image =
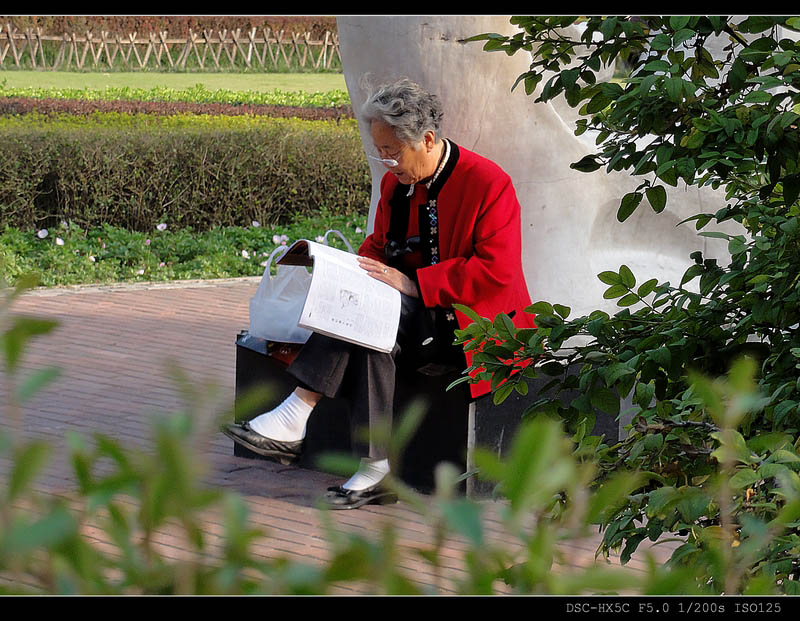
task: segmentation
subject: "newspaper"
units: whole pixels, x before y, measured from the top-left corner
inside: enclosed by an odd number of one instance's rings
[[[326,245],[306,240],[299,240],[278,260],[277,264],[312,266],[312,278],[298,324],[300,327],[383,352],[391,352],[395,344],[400,317],[401,297],[398,290],[368,275],[358,262],[358,255]]]

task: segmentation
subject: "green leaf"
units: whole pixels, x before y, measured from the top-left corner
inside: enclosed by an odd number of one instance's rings
[[[797,200],[800,193],[800,174],[790,176],[786,177],[782,180],[783,188],[784,203],[787,207],[792,205]]]
[[[34,442],[24,446],[15,457],[13,467],[9,478],[7,494],[7,500],[11,502],[25,493],[46,462],[50,454],[50,448],[45,442]]]
[[[647,357],[666,369],[670,367],[672,357],[669,347],[661,347],[647,352]]]
[[[740,32],[755,34],[772,28],[776,21],[775,18],[769,16],[755,15],[751,15],[741,22],[737,27]]]
[[[36,371],[25,380],[17,389],[17,397],[20,403],[24,403],[53,381],[60,375],[60,369],[56,367],[49,367]]]
[[[603,371],[603,375],[607,386],[611,388],[620,378],[634,374],[636,371],[624,363],[615,363]]]
[[[622,282],[621,277],[616,272],[610,271],[604,271],[597,275],[597,276],[600,281],[606,284],[611,285],[621,284]]]
[[[549,303],[545,301],[539,301],[525,308],[525,312],[539,315],[542,314],[546,315],[550,315],[554,314],[554,307]]]
[[[23,559],[27,555],[37,550],[49,547],[55,547],[75,537],[77,524],[71,512],[60,504],[51,509],[51,511],[39,519],[32,522],[25,520],[16,521],[8,531],[2,541],[3,552],[10,558],[16,557]]]
[[[714,231],[707,231],[698,233],[699,236],[724,239],[729,240],[731,237],[731,235],[722,232]]]
[[[753,90],[744,97],[743,100],[746,103],[765,103],[769,102],[772,96],[769,92],[761,90]]]
[[[587,155],[577,162],[570,164],[570,168],[582,172],[592,172],[600,168],[602,164],[596,160],[596,156],[592,155]]]
[[[662,186],[659,185],[648,188],[645,193],[648,201],[655,213],[661,213],[664,209],[666,205],[667,197],[666,189]]]
[[[690,20],[690,16],[671,16],[669,19],[669,24],[672,29],[676,31],[679,31],[687,26]]]
[[[639,302],[640,298],[634,293],[629,293],[621,298],[617,301],[617,305],[621,307],[626,307],[631,306]]]
[[[621,472],[616,474],[598,488],[592,495],[589,502],[586,519],[591,524],[606,523],[627,501],[629,495],[646,482],[646,478],[640,473]]]
[[[676,47],[680,46],[683,43],[693,37],[696,36],[696,32],[694,30],[686,28],[682,28],[673,34],[673,45]]]
[[[612,102],[611,98],[603,93],[598,93],[593,96],[587,104],[585,109],[585,113],[590,115],[601,111],[607,107]]]
[[[636,285],[636,280],[631,270],[624,264],[620,266],[619,273],[621,280],[622,284],[626,286],[629,289],[633,289]]]
[[[680,77],[674,76],[676,77],[670,77],[665,80],[665,89],[670,100],[677,103],[682,100],[683,92],[683,81]]]
[[[484,546],[484,540],[483,523],[481,514],[482,510],[481,506],[477,503],[464,499],[458,499],[445,503],[442,509],[442,513],[445,519],[452,529],[464,536],[477,548]]]
[[[671,48],[672,42],[671,38],[665,33],[660,33],[654,37],[650,44],[651,48],[660,51],[665,51]]]
[[[747,69],[743,60],[737,57],[733,63],[729,72],[728,77],[731,87],[736,90],[740,90],[744,86],[747,75]]]
[[[552,376],[559,376],[564,374],[565,368],[562,364],[557,361],[552,360],[545,363],[539,367],[541,371],[547,375]]]
[[[640,192],[631,192],[624,195],[617,213],[617,218],[619,222],[623,222],[628,219],[639,205],[644,195]]]
[[[659,59],[648,62],[644,67],[644,70],[649,71],[653,71],[668,72],[670,69],[670,64],[663,60]]]
[[[514,389],[514,384],[510,382],[507,382],[501,386],[497,389],[493,395],[493,405],[499,405],[504,402]]]
[[[0,342],[5,355],[8,371],[15,371],[24,349],[26,343],[33,337],[48,333],[58,326],[58,321],[19,316],[13,318],[9,329],[0,336]]]
[[[710,501],[710,497],[700,489],[689,487],[679,489],[681,498],[676,507],[685,522],[691,523],[708,514],[708,510]]]
[[[458,304],[454,304],[453,307],[461,312],[474,321],[478,321],[482,318],[475,311],[468,307],[464,305]]]
[[[704,270],[704,266],[696,264],[689,267],[684,274],[681,280],[680,285],[681,287],[695,278],[699,275],[703,274]]]
[[[620,400],[617,394],[612,389],[597,385],[590,390],[590,401],[593,406],[606,413],[614,416],[618,415],[620,410]]]
[[[668,506],[679,498],[680,495],[674,487],[668,486],[664,486],[650,492],[647,505],[646,512],[647,516],[651,518],[664,514]]]
[[[606,290],[603,295],[604,299],[615,299],[621,297],[629,292],[627,287],[621,284],[616,284],[618,285],[613,285]]]
[[[571,311],[570,307],[558,304],[553,304],[553,308],[558,315],[565,319],[568,317]]]
[[[658,279],[654,278],[647,281],[641,285],[637,291],[638,296],[644,298],[655,290],[658,284]]]
[[[736,472],[730,479],[731,486],[738,489],[748,487],[762,479],[757,472],[749,468],[739,468]]]

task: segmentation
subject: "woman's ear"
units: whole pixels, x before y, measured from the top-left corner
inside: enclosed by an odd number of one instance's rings
[[[425,132],[423,139],[425,146],[427,152],[430,153],[433,149],[436,143],[435,134],[431,129]]]

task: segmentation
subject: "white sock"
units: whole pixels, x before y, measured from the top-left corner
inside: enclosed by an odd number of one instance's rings
[[[359,468],[353,476],[342,486],[344,489],[357,491],[365,489],[379,483],[390,471],[388,459],[376,460],[370,460],[362,457]]]
[[[293,392],[280,404],[275,408],[258,416],[250,421],[250,427],[257,433],[271,439],[281,441],[297,441],[303,439],[306,433],[306,423],[314,407],[304,401]]]

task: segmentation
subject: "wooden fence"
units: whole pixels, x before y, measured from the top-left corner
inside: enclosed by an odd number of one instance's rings
[[[165,69],[185,69],[188,62],[196,62],[200,69],[224,69],[236,66],[265,70],[297,66],[302,68],[331,69],[336,58],[341,67],[338,36],[327,30],[321,40],[311,40],[311,34],[288,33],[266,27],[259,32],[256,28],[244,33],[239,30],[205,30],[201,33],[190,32],[186,38],[169,38],[166,31],[152,33],[139,37],[135,32],[125,36],[101,32],[99,36],[87,31],[83,34],[44,35],[37,29],[18,30],[8,24],[4,27],[0,24],[0,70],[7,67],[63,70],[76,69],[142,69],[148,66]]]

